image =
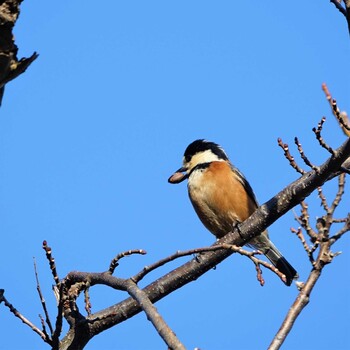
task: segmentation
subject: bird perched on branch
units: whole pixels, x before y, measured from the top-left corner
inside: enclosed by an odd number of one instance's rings
[[[257,208],[258,204],[253,191],[250,185],[243,175],[237,168],[233,166],[225,152],[218,144],[201,139],[193,142],[186,148],[183,159],[183,166],[174,173],[168,180],[169,183],[177,184],[188,178],[188,193],[193,206],[198,216],[206,228],[218,238],[220,238],[232,231],[233,227],[247,219]],[[251,240],[248,245],[262,252],[271,262],[276,268],[286,276],[285,284],[289,286],[298,276],[296,271],[283,256],[270,240],[266,230],[259,235]]]

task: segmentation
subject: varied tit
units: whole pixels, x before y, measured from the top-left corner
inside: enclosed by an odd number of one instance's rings
[[[225,152],[218,144],[204,140],[196,140],[186,148],[183,159],[183,166],[174,173],[168,180],[169,183],[177,184],[188,178],[188,191],[190,199],[195,210],[200,219],[206,228],[218,238],[220,238],[232,231],[233,227],[247,219],[257,208],[258,204],[252,189],[250,185],[241,172],[235,167],[230,162]],[[265,231],[250,241],[249,245],[262,252],[271,262],[276,268],[286,276],[286,285],[290,286],[293,280],[298,277],[296,270],[292,267],[270,240],[267,231]]]

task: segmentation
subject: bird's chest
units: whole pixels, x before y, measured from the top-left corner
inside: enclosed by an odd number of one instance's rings
[[[200,171],[196,171],[189,179],[188,184],[188,190],[190,199],[197,214],[202,222],[215,236],[220,237],[231,231],[234,224],[241,220],[235,208],[239,193],[234,193],[237,191],[231,185],[231,179],[220,178],[211,176],[211,174]]]

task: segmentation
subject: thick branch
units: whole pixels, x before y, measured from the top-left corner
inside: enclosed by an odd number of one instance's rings
[[[138,287],[132,280],[127,280],[127,290],[130,295],[136,300],[144,312],[146,313],[147,317],[152,323],[160,335],[166,343],[170,349],[175,350],[185,350],[184,346],[179,340],[171,329],[166,323],[155,307],[148,298],[145,292]]]
[[[6,0],[0,2],[0,106],[2,100],[5,84],[14,79],[24,72],[28,67],[38,56],[35,52],[28,58],[22,58],[18,61],[17,55],[18,49],[14,42],[14,37],[12,31],[20,12],[20,5],[23,0]]]

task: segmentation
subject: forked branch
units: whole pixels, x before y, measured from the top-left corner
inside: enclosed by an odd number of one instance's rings
[[[296,233],[311,263],[311,271],[305,283],[300,283],[300,291],[293,304],[289,310],[279,330],[273,339],[268,350],[275,350],[279,349],[285,340],[293,326],[297,318],[305,307],[309,302],[311,294],[325,266],[329,264],[341,252],[333,252],[331,248],[333,244],[347,232],[350,230],[350,214],[344,219],[335,218],[335,212],[343,197],[345,184],[345,171],[338,176],[338,189],[332,201],[332,205],[329,205],[321,186],[318,187],[318,193],[324,213],[322,216],[317,219],[315,228],[312,227],[309,220],[310,215],[308,206],[305,202],[301,202],[301,215],[295,218],[302,227],[296,229],[292,228],[292,232]],[[323,83],[323,89],[341,128],[347,135],[348,129],[334,99],[333,100],[326,85]],[[325,143],[321,136],[321,131],[325,120],[324,117],[317,127],[313,129],[320,144],[324,148],[333,156],[338,153]],[[331,232],[334,231],[334,225],[343,224],[332,236]],[[309,246],[305,237],[303,229],[312,244],[313,245]],[[316,260],[313,254],[317,252]],[[293,164],[290,165],[295,168]]]

